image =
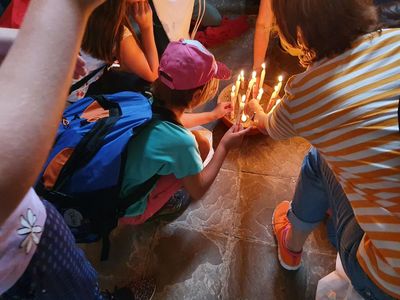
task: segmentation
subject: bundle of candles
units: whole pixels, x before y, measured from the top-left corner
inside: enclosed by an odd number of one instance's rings
[[[283,76],[278,76],[278,82],[269,98],[267,98],[264,90],[263,85],[266,73],[266,66],[263,62],[259,82],[257,79],[257,75],[256,71],[252,71],[252,76],[246,87],[246,84],[244,71],[242,70],[238,76],[236,82],[232,86],[230,90],[230,99],[233,109],[230,116],[231,122],[234,123],[239,124],[240,122],[244,124],[253,121],[244,113],[244,108],[247,102],[255,98],[263,107],[266,112],[270,111],[274,103],[278,102],[279,94],[282,88]],[[257,81],[259,83],[257,86]]]

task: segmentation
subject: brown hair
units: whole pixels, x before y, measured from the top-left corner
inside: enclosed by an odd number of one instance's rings
[[[272,8],[276,21],[280,38],[291,47],[301,50],[300,61],[303,66],[307,66],[323,58],[329,58],[342,53],[351,47],[351,45],[358,37],[378,29],[378,20],[377,11],[371,0],[272,0]]]
[[[111,64],[119,53],[119,45],[124,33],[124,25],[134,34],[128,18],[127,9],[128,9],[126,0],[108,0],[97,8],[95,10],[90,17],[88,21],[81,48],[90,55],[98,59],[103,60]]]
[[[212,79],[204,85],[194,89],[186,90],[175,90],[171,89],[163,83],[158,79],[152,84],[152,90],[154,98],[158,105],[163,106],[169,108],[177,108],[190,109],[205,103],[212,99],[215,95],[218,89],[219,85],[219,79]]]

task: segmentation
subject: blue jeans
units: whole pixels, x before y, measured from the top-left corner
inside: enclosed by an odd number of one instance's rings
[[[355,290],[365,299],[394,299],[382,291],[370,280],[357,261],[356,254],[364,232],[358,224],[356,220],[351,206],[342,188],[327,164],[315,148],[312,148],[305,158],[303,163],[293,199],[291,204],[291,208],[288,213],[288,218],[294,228],[307,232],[311,232],[325,217],[329,207],[333,212],[334,233],[336,241],[336,246],[342,262],[344,270],[350,279]]]

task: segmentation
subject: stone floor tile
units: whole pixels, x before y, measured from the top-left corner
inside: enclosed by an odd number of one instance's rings
[[[233,221],[233,216],[239,197],[239,178],[238,173],[228,170],[221,170],[212,186],[203,198],[190,204],[189,208],[174,222],[177,226],[200,229],[220,233],[227,235],[231,234]]]
[[[223,290],[223,299],[256,299],[291,300],[314,299],[317,283],[320,278],[332,271],[334,264],[334,260],[332,256],[318,254],[311,257],[306,255],[302,267],[297,271],[286,271],[280,266],[277,258],[276,247],[241,240],[237,240],[233,252],[229,275],[228,288]]]
[[[186,229],[171,224],[160,228],[156,237],[153,250],[150,255],[150,259],[148,263],[148,274],[152,274],[156,278],[157,286],[156,299],[217,299],[223,284],[225,264],[224,260],[227,238],[223,236]]]

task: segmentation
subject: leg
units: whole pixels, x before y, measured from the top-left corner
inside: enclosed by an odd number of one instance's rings
[[[323,220],[329,207],[329,201],[322,178],[319,165],[320,163],[320,158],[315,149],[313,149],[305,156],[293,199],[291,203],[291,208],[288,212],[288,217],[289,221],[292,225],[291,230],[288,231],[287,240],[287,247],[291,250],[296,252],[301,251],[305,241],[314,228]]]
[[[209,142],[207,138],[200,133],[202,132],[195,130],[193,130],[192,133],[194,135],[198,145],[201,158],[202,158],[203,162],[205,161],[210,151],[211,147]]]
[[[30,299],[101,299],[98,284],[97,274],[85,256],[82,250],[75,245],[75,240],[61,216],[55,208],[47,202],[44,202],[47,213],[47,217],[43,234],[39,245],[27,269],[23,275],[12,288],[5,293],[5,298]]]
[[[329,201],[327,195],[323,182],[319,166],[320,162],[318,154],[313,148],[304,159],[293,200],[291,204],[287,201],[282,202],[276,207],[273,217],[273,227],[278,243],[278,255],[281,265],[288,270],[297,270],[301,264],[301,253],[304,243],[311,232],[324,218],[329,205]]]

